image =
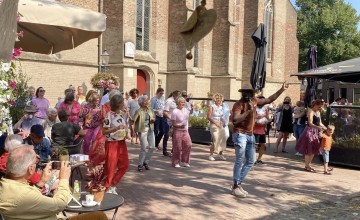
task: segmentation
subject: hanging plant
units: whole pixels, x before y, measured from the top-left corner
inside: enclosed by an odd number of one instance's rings
[[[109,73],[97,73],[92,77],[90,82],[93,87],[93,88],[97,89],[108,88],[110,84],[113,84],[118,85],[119,83],[119,78],[113,74]]]

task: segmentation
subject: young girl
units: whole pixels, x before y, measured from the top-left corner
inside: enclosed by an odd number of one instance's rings
[[[105,162],[105,171],[106,177],[104,186],[108,189],[107,193],[117,194],[116,190],[116,186],[127,170],[129,165],[127,147],[125,142],[126,132],[127,131],[126,124],[121,109],[123,108],[124,100],[121,95],[116,95],[111,98],[110,103],[111,111],[107,113],[106,117],[104,119],[102,133],[106,136],[105,147],[105,153],[106,157]]]
[[[138,101],[140,106],[140,108],[136,111],[133,119],[135,124],[134,129],[138,134],[140,140],[141,150],[140,148],[138,171],[143,171],[143,166],[147,170],[149,170],[149,162],[151,158],[153,151],[155,148],[155,139],[154,130],[155,114],[153,110],[149,107],[150,103],[147,94],[139,97]]]
[[[331,171],[334,169],[328,167],[329,157],[329,152],[331,149],[331,147],[333,140],[332,136],[334,132],[335,128],[333,125],[328,125],[326,131],[320,136],[322,137],[321,144],[321,151],[323,156],[324,162],[324,174],[327,175],[331,175]]]

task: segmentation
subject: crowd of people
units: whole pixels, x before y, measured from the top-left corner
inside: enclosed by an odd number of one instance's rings
[[[321,120],[320,112],[324,104],[322,100],[315,100],[307,110],[302,102],[297,102],[296,106],[292,106],[290,97],[285,97],[283,102],[275,110],[276,117],[272,119],[269,106],[289,87],[285,82],[282,87],[270,97],[256,96],[254,89],[245,87],[239,90],[241,97],[230,109],[221,93],[215,93],[206,113],[201,109],[201,103],[191,103],[187,98],[187,92],[175,90],[165,99],[163,88],[158,88],[155,96],[150,99],[147,94],[139,94],[138,88],[131,89],[128,94],[119,90],[116,84],[109,84],[106,94],[100,96],[97,91],[91,90],[84,94],[83,88],[71,86],[64,91],[64,97],[60,98],[53,109],[46,97],[44,88],[29,88],[30,100],[25,107],[25,114],[14,126],[15,135],[8,135],[5,147],[6,152],[0,158],[0,170],[7,175],[0,182],[1,187],[14,181],[28,182],[41,189],[47,176],[48,166],[40,174],[33,171],[31,167],[37,162],[49,162],[57,146],[78,146],[78,153],[89,155],[89,166],[103,165],[105,169],[105,180],[104,185],[109,193],[117,194],[117,186],[129,167],[128,153],[126,139],[139,147],[138,171],[150,170],[151,158],[154,152],[161,149],[160,144],[162,140],[162,155],[171,157],[171,164],[174,168],[189,167],[192,143],[188,130],[190,116],[199,117],[206,117],[209,122],[212,141],[209,151],[209,161],[226,160],[225,154],[227,141],[230,135],[229,124],[233,127],[232,137],[235,150],[235,159],[233,171],[233,185],[231,193],[235,196],[244,198],[248,195],[241,185],[254,164],[263,164],[262,157],[266,149],[266,137],[270,129],[271,122],[276,122],[276,129],[279,133],[274,152],[287,153],[285,146],[290,133],[294,133],[297,142],[296,147],[297,155],[305,155],[305,171],[315,172],[311,165],[314,156],[322,152],[324,159],[324,174],[331,174],[328,164],[334,126],[325,127]],[[63,194],[69,193],[62,180],[69,178],[67,164],[63,163],[58,178],[57,192],[52,199],[64,202],[68,197]],[[21,170],[14,170],[14,159],[25,160]],[[172,150],[168,149],[169,136],[172,141]],[[0,210],[4,210],[4,204],[0,202]],[[20,154],[25,152],[31,156],[25,156]],[[256,159],[256,145],[259,153]],[[281,140],[283,145],[279,151]],[[57,210],[65,207],[59,206]]]

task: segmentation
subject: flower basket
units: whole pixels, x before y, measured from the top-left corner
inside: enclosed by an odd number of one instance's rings
[[[119,83],[119,78],[113,74],[109,73],[97,73],[92,77],[90,82],[93,87],[93,88],[97,89],[108,88],[110,84],[113,84],[118,85]]]
[[[104,167],[101,165],[100,165],[93,168],[88,171],[87,176],[90,181],[87,183],[86,188],[87,189],[88,189],[90,193],[94,195],[94,200],[97,202],[101,202],[103,199],[106,188],[103,186],[103,182],[105,178],[104,171]]]
[[[91,194],[95,195],[94,196],[94,201],[98,202],[98,203],[102,202],[102,201],[104,197],[106,188],[103,186],[102,188],[98,189],[93,189],[91,190]]]

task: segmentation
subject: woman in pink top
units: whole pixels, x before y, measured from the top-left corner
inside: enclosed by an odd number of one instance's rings
[[[76,100],[75,102],[75,97],[73,93],[71,92],[67,92],[69,93],[66,93],[64,101],[61,104],[58,110],[58,112],[62,111],[63,110],[67,112],[69,116],[68,121],[68,122],[72,122],[76,124],[78,124],[78,120],[80,109],[81,111],[81,106]]]
[[[182,96],[176,99],[177,108],[174,109],[171,114],[171,119],[173,128],[173,132],[172,141],[173,146],[172,165],[176,168],[180,168],[180,161],[184,167],[190,167],[189,162],[190,164],[190,153],[192,144],[190,136],[188,132],[188,122],[189,114],[186,108],[186,101]]]
[[[45,89],[43,87],[39,87],[36,91],[35,96],[36,94],[36,98],[32,99],[32,103],[37,107],[37,111],[34,116],[40,119],[46,119],[47,117],[47,111],[49,108],[50,104],[49,100],[44,97],[45,93]]]

